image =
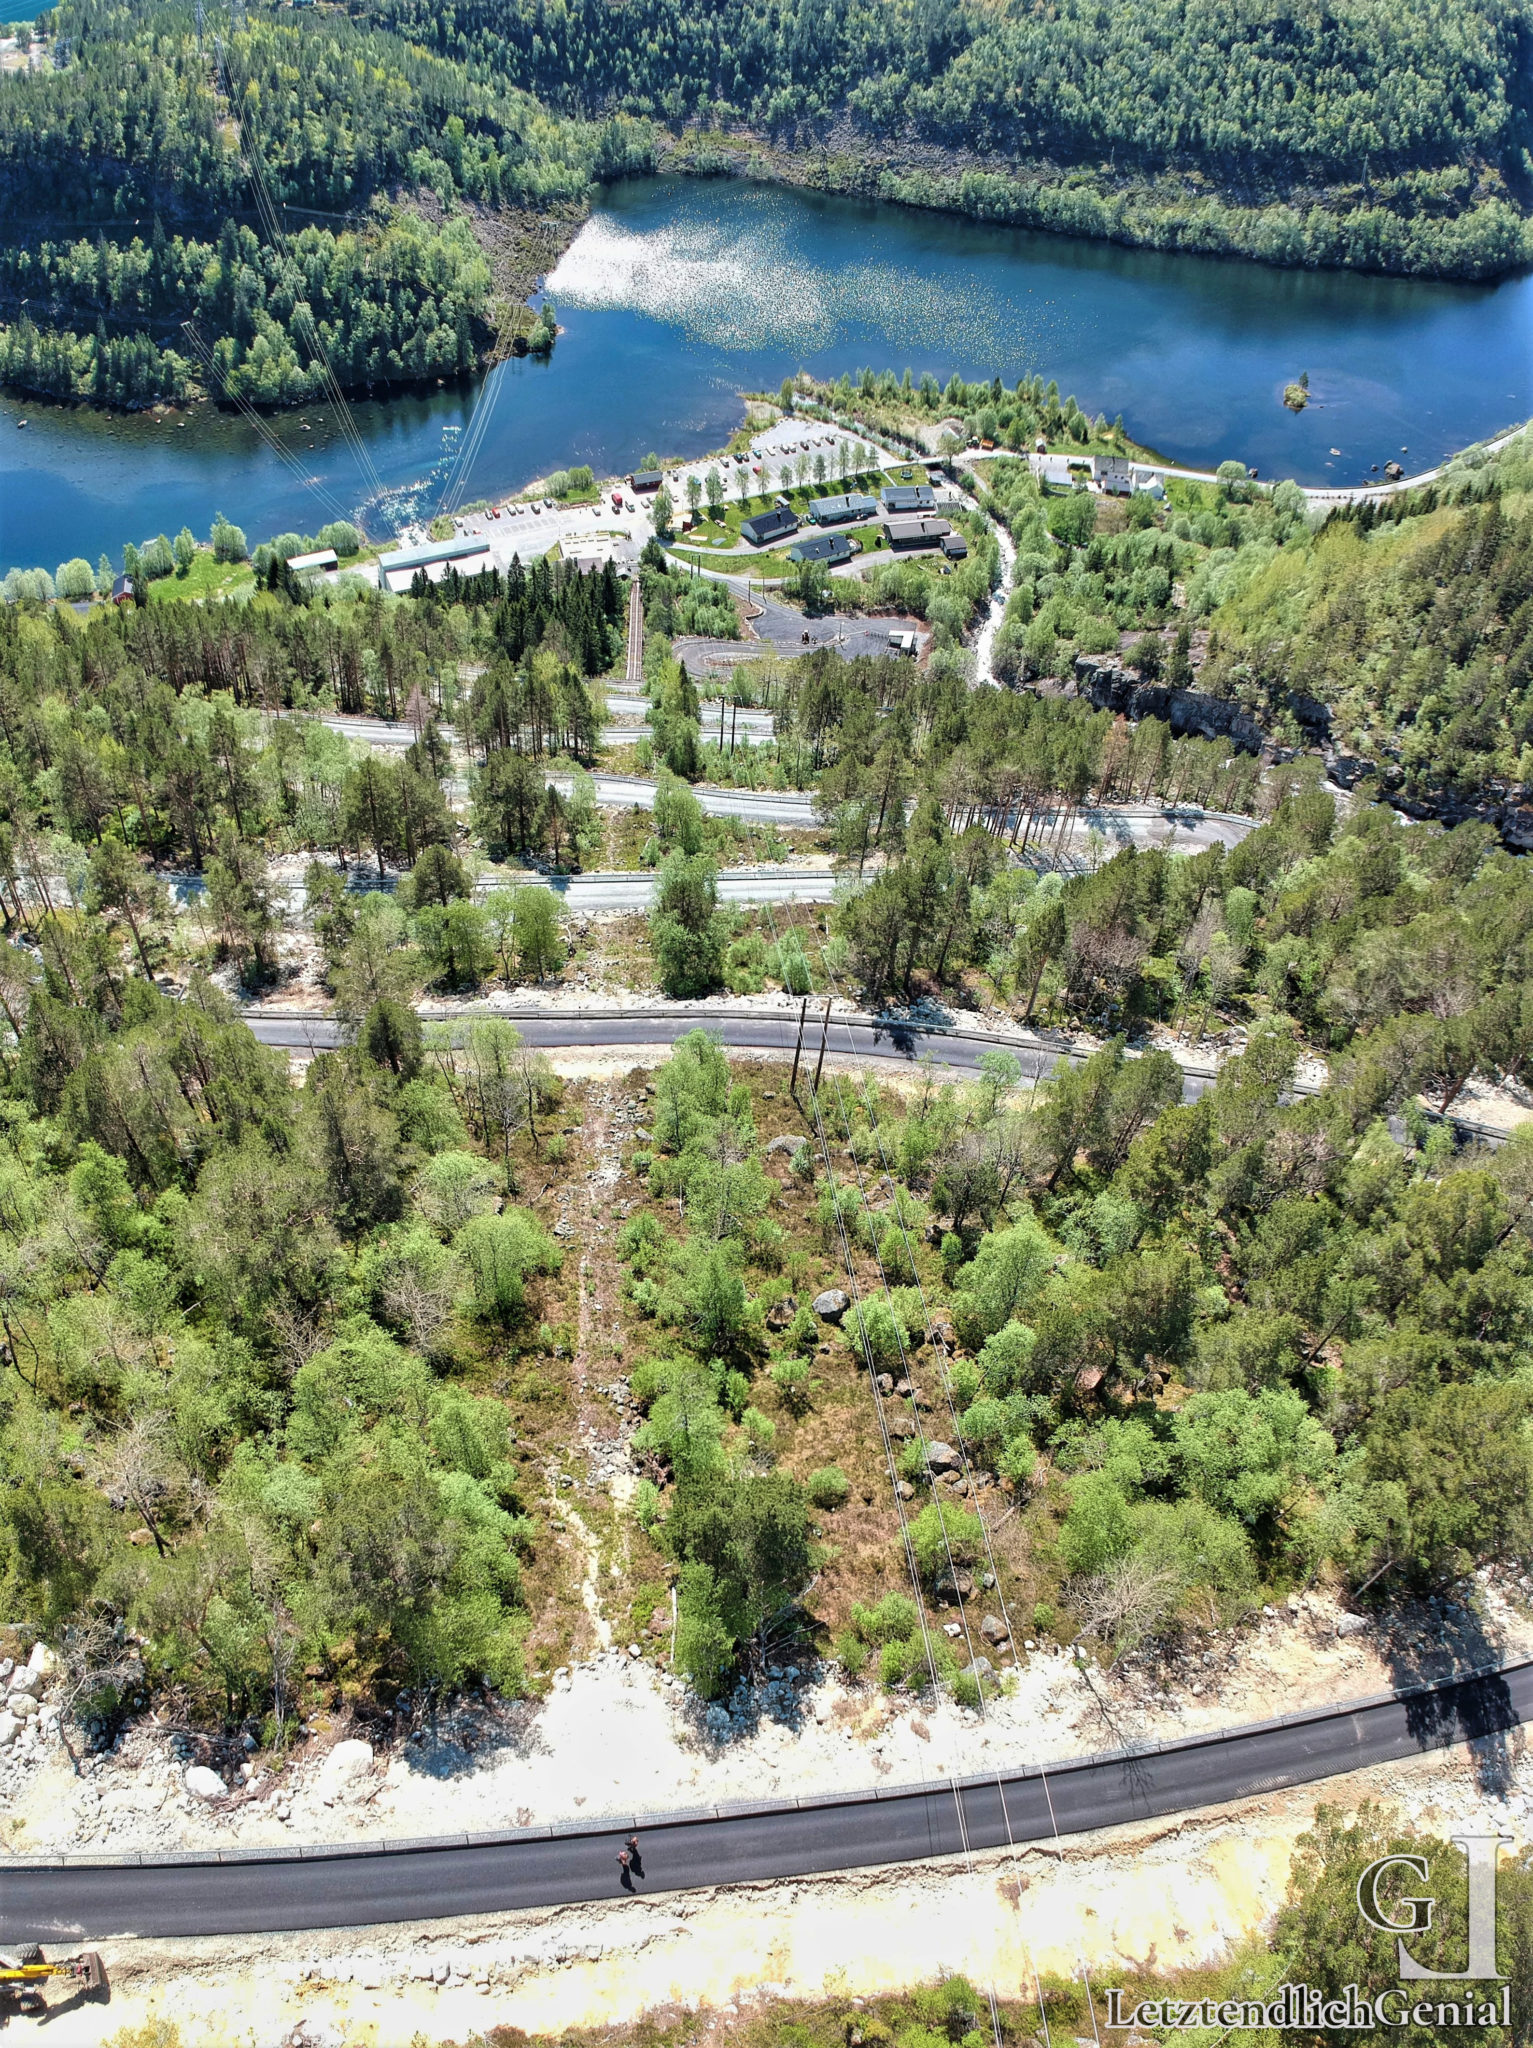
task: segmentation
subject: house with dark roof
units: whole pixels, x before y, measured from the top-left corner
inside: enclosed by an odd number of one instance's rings
[[[886,513],[906,515],[935,511],[935,493],[930,484],[886,486],[881,490],[880,499]]]
[[[936,547],[953,531],[948,520],[938,517],[901,518],[884,521],[883,532],[887,546],[898,551],[911,551]]]
[[[968,545],[964,536],[957,532],[950,532],[941,539],[941,550],[945,557],[953,561],[965,559],[968,553]]]
[[[111,602],[120,605],[126,603],[130,604],[135,602],[134,580],[125,574],[119,574],[114,580],[111,591]]]
[[[879,506],[873,498],[863,494],[851,493],[811,501],[808,508],[808,519],[812,523],[820,526],[844,523],[854,520],[869,518],[877,512]]]
[[[662,472],[656,471],[644,471],[631,474],[628,480],[631,487],[636,493],[648,493],[658,491],[663,480]]]
[[[1118,496],[1130,496],[1134,489],[1131,464],[1126,456],[1106,455],[1094,458],[1093,470],[1100,489],[1105,493]]]
[[[820,562],[836,565],[850,560],[858,550],[846,535],[838,533],[810,535],[787,549],[787,560],[791,562]]]
[[[798,530],[799,520],[790,507],[781,504],[742,522],[740,530],[742,538],[755,547],[763,547],[785,538]]]

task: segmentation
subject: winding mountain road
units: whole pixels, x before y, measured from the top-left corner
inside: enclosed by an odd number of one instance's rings
[[[1501,1738],[1533,1712],[1533,1666],[1521,1663],[1490,1674],[1328,1707],[1214,1734],[987,1777],[655,1816],[613,1816],[567,1825],[402,1842],[226,1851],[168,1857],[10,1859],[0,1863],[0,1945],[124,1936],[188,1937],[366,1925],[617,1898],[617,1851],[632,1828],[641,1832],[647,1892],[661,1893],[897,1864],[1008,1847],[1208,1807],[1469,1741]]]
[[[546,886],[558,895],[564,908],[573,915],[602,910],[644,911],[652,905],[659,885],[655,871],[646,871],[599,871],[580,875],[549,877],[538,874],[516,877],[514,885]],[[717,891],[720,902],[754,904],[791,902],[832,903],[837,878],[829,866],[782,868],[724,868],[717,871]],[[475,887],[482,894],[509,885],[503,876],[481,876]]]
[[[424,1021],[466,1021],[489,1013],[514,1023],[526,1044],[547,1051],[671,1045],[691,1029],[715,1031],[729,1048],[792,1055],[798,1020],[798,1004],[756,1008],[703,1003],[656,1003],[580,1010],[544,1006],[478,1011],[419,1005]],[[915,1062],[924,1058],[965,1075],[977,1072],[982,1055],[1002,1048],[1014,1052],[1024,1079],[1047,1079],[1061,1058],[1085,1059],[1064,1041],[1038,1036],[962,1030],[902,1019],[840,1013],[831,1017],[826,1042],[830,1056]],[[244,1019],[260,1042],[294,1051],[325,1051],[342,1043],[342,1026],[332,1017],[275,1009],[246,1011]],[[1186,1069],[1184,1099],[1193,1100],[1213,1083],[1214,1069]],[[811,1056],[820,1043],[820,1018],[813,1003],[804,1041]]]
[[[775,1008],[696,1002],[571,1009],[546,1004],[521,1008],[453,1009],[423,1003],[418,1010],[425,1022],[469,1021],[475,1015],[495,1015],[515,1024],[527,1045],[550,1052],[670,1046],[687,1031],[704,1027],[732,1049],[792,1056],[799,1011],[789,1001]],[[824,1040],[831,1059],[879,1060],[911,1065],[923,1060],[960,1076],[978,1073],[984,1054],[1000,1049],[1015,1054],[1023,1081],[1047,1081],[1061,1059],[1082,1065],[1089,1051],[1060,1037],[1020,1032],[989,1032],[898,1016],[833,1013]],[[246,1010],[245,1021],[260,1042],[298,1054],[323,1052],[342,1044],[342,1028],[332,1016],[277,1008]],[[1496,1146],[1506,1141],[1507,1130],[1450,1112],[1442,1119],[1464,1135]],[[1183,1102],[1194,1102],[1214,1084],[1218,1071],[1212,1066],[1183,1064]],[[811,999],[804,1044],[806,1059],[816,1057],[821,1039],[819,997]],[[1320,1092],[1314,1083],[1296,1081],[1289,1092],[1294,1098]]]

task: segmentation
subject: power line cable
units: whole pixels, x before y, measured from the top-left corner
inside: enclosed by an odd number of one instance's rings
[[[915,1276],[915,1284],[921,1300],[923,1316],[932,1342],[937,1349],[938,1369],[961,1463],[968,1496],[977,1501],[978,1497],[965,1447],[965,1442],[953,1401],[951,1382],[946,1369],[946,1345],[939,1336],[910,1243],[908,1227],[882,1138],[872,1101],[872,1091],[869,1085],[867,1106],[870,1126],[877,1142],[885,1176],[896,1189],[894,1213],[903,1238],[907,1263]],[[1004,1589],[997,1566],[990,1531],[982,1512],[977,1512],[986,1554],[988,1568],[1002,1613],[1008,1637],[1014,1647],[1017,1641]],[[996,1770],[996,1787],[1014,1869],[1019,1859],[1019,1853],[1013,1832],[1005,1785],[1000,1770]],[[1052,1832],[1056,1847],[1060,1844],[1060,1834],[1046,1767],[1040,1759],[1038,1766],[1041,1787],[1044,1793]],[[1100,2048],[1100,2041],[1089,1974],[1082,1951],[1077,1947],[1077,1963],[1087,1998],[1096,2044]],[[852,1127],[846,1115],[843,1100],[843,1123],[854,1162],[858,1166],[860,1187],[861,1183],[860,1164],[852,1147]],[[982,1718],[989,1719],[982,1676],[975,1674]],[[1048,2032],[1040,1981],[1034,1964],[1034,1976],[1040,2010],[1047,2041]],[[849,1020],[841,1019],[848,1041],[849,1050],[855,1052]],[[902,1338],[902,1330],[891,1299],[889,1305],[893,1317],[897,1340]],[[766,906],[775,941],[779,944],[775,917],[770,906]],[[965,1636],[970,1645],[971,1663],[974,1655],[965,1616],[964,1620]],[[800,951],[813,984],[812,970],[808,970],[807,956],[800,941]],[[916,1415],[916,1425],[919,1433],[920,1424],[912,1393],[912,1410]],[[881,1275],[884,1271],[881,1255],[876,1253]],[[1017,1909],[1020,1916],[1020,1886],[1016,1898]],[[951,1549],[948,1545],[950,1573],[953,1569]],[[867,1213],[865,1192],[862,1205]],[[835,1084],[839,1097],[839,1080]],[[905,1355],[901,1341],[901,1357]],[[885,1289],[887,1294],[887,1280],[885,1276]],[[909,1385],[908,1367],[906,1377]]]
[[[294,308],[294,330],[302,336],[307,325],[306,343],[335,409],[344,435],[372,492],[381,496],[385,488],[338,380],[312,310],[305,300]],[[272,194],[253,118],[247,121],[242,95],[236,96],[228,57],[221,43],[216,46],[227,95],[239,132],[256,208],[273,248],[286,257],[291,255]],[[300,305],[305,319],[302,325],[297,318]]]
[[[249,399],[231,384],[219,366],[213,351],[191,321],[182,322],[183,330],[221,396],[228,402],[233,403],[248,420],[262,441],[284,464],[301,484],[315,495],[334,517],[349,522],[353,516],[327,489],[305,470],[298,458],[282,442]]]

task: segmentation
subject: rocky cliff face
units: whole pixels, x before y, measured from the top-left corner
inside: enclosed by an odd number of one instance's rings
[[[1241,750],[1260,755],[1268,739],[1259,723],[1236,702],[1141,679],[1137,671],[1126,668],[1113,656],[1080,655],[1075,662],[1077,689],[1096,707],[1137,720],[1151,716],[1167,722],[1176,737],[1227,738]]]

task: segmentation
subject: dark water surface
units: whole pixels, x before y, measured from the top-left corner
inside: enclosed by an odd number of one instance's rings
[[[588,460],[600,472],[630,470],[648,450],[683,457],[719,444],[740,421],[739,391],[772,388],[799,366],[830,374],[868,364],[971,377],[1041,372],[1163,453],[1201,468],[1230,457],[1309,483],[1360,481],[1391,458],[1415,470],[1533,413],[1533,276],[1482,287],[1279,270],[993,228],[921,212],[751,185],[662,179],[613,187],[549,280],[565,331],[550,363],[510,362],[491,374],[481,400],[491,412],[467,479],[470,496],[506,492],[556,467]],[[373,491],[327,405],[267,422],[326,497],[299,481],[245,420],[203,405],[163,422],[101,415],[0,398],[0,568],[119,553],[124,543],[188,525],[202,537],[220,509],[256,539],[289,527],[308,532]],[[418,481],[443,462],[445,429],[468,429],[478,391],[450,389],[353,405],[372,469],[390,490]],[[1297,418],[1281,407],[1281,388],[1308,370],[1313,404]]]

